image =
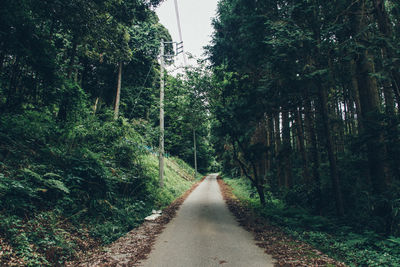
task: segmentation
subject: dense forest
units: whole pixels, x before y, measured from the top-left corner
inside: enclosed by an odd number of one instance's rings
[[[225,167],[230,169],[239,168],[243,175],[250,179],[259,192],[261,202],[265,203],[263,189],[267,184],[274,190],[288,190],[288,200],[312,208],[316,213],[325,214],[335,212],[337,216],[351,215],[365,223],[364,216],[371,216],[371,223],[387,234],[395,234],[399,232],[398,202],[399,162],[398,117],[399,94],[398,35],[400,28],[396,16],[400,10],[399,4],[389,1],[220,1],[219,16],[214,25],[216,31],[209,52],[218,85],[209,94],[215,116],[217,120],[214,130],[221,143],[220,154],[225,160]]]
[[[268,206],[275,197],[284,201],[286,205],[305,209],[312,214],[337,218],[337,222],[352,226],[360,232],[371,230],[386,236],[400,235],[399,138],[400,72],[399,58],[400,48],[400,5],[398,1],[385,0],[285,1],[276,0],[270,1],[221,0],[218,7],[218,15],[213,23],[215,31],[212,42],[207,49],[214,76],[214,86],[206,93],[212,114],[215,118],[212,129],[216,152],[224,167],[224,171],[234,176],[246,177],[256,191],[262,204]],[[366,242],[352,240],[359,245]],[[383,249],[386,245],[375,245]]]
[[[156,0],[20,0],[1,2],[0,12],[0,264],[30,265],[61,265],[76,258],[78,252],[112,242],[140,224],[152,209],[165,207],[189,188],[200,175],[194,173],[196,153],[198,171],[203,173],[220,171],[244,203],[291,235],[318,247],[331,256],[353,265],[372,266],[394,266],[400,264],[400,142],[399,138],[400,74],[400,2],[389,0],[265,0],[219,0],[211,44],[206,47],[206,60],[199,60],[197,66],[187,67],[174,76],[165,72],[165,118],[166,184],[161,188],[158,183],[159,101],[161,40],[172,41],[167,29],[161,24],[154,10],[162,1]],[[167,54],[173,53],[173,46],[166,45]],[[173,62],[173,57],[165,57],[166,65]]]

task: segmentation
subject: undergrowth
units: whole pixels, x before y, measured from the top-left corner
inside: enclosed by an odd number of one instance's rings
[[[158,185],[158,158],[146,150],[147,140],[135,130],[136,124],[122,118],[116,121],[112,119],[112,114],[102,114],[96,117],[87,113],[79,119],[74,118],[74,122],[58,123],[51,113],[35,111],[25,111],[21,114],[2,114],[0,122],[0,238],[10,244],[22,264],[28,266],[47,266],[60,265],[74,258],[78,251],[85,251],[91,247],[112,242],[140,224],[152,209],[165,207],[193,185],[193,179],[187,179],[193,172],[190,167],[178,160],[175,164],[180,170],[168,168],[168,163],[175,159],[167,159],[165,181],[165,187],[161,190]],[[6,265],[10,260],[10,255],[0,254],[0,265]]]
[[[289,206],[280,200],[273,197],[272,193],[266,192],[267,203],[265,207],[261,206],[255,190],[247,180],[238,178],[236,179],[224,178],[224,181],[231,186],[236,197],[243,203],[251,208],[257,215],[266,219],[271,223],[279,227],[288,234],[317,248],[331,257],[344,262],[350,266],[400,266],[400,238],[392,237],[386,237],[370,230],[362,229],[356,229],[347,225],[345,217],[341,221],[325,217],[312,215],[307,210],[293,206]]]

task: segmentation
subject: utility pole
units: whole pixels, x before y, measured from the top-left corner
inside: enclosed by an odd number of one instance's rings
[[[197,172],[197,159],[196,144],[196,131],[193,127],[193,134],[194,150],[194,160],[195,170],[194,177],[196,180]]]
[[[172,57],[176,56],[181,53],[182,53],[183,49],[183,42],[178,43],[170,41],[171,42],[165,42],[161,38],[160,61],[160,126],[159,149],[159,182],[161,189],[164,185],[164,155],[165,151],[164,146],[164,84],[164,69],[165,71],[164,62],[164,57]],[[175,51],[171,54],[165,55],[165,44],[171,44]]]
[[[159,181],[161,189],[164,185],[164,41],[162,38],[161,42],[161,46],[160,67],[160,128],[159,149]]]

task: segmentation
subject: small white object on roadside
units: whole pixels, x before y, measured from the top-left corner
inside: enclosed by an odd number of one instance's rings
[[[152,214],[162,214],[162,211],[160,210],[152,210]]]
[[[146,217],[145,220],[146,221],[153,221],[157,219],[157,218],[161,216],[160,214],[153,214],[151,215]]]

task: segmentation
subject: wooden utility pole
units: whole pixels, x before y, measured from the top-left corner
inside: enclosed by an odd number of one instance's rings
[[[164,41],[162,38],[161,42],[161,46],[160,67],[160,128],[159,149],[159,179],[160,187],[164,187]]]
[[[196,143],[196,132],[194,128],[193,130],[193,134],[194,150],[194,162],[195,168],[194,177],[196,180],[197,170],[197,158]]]

